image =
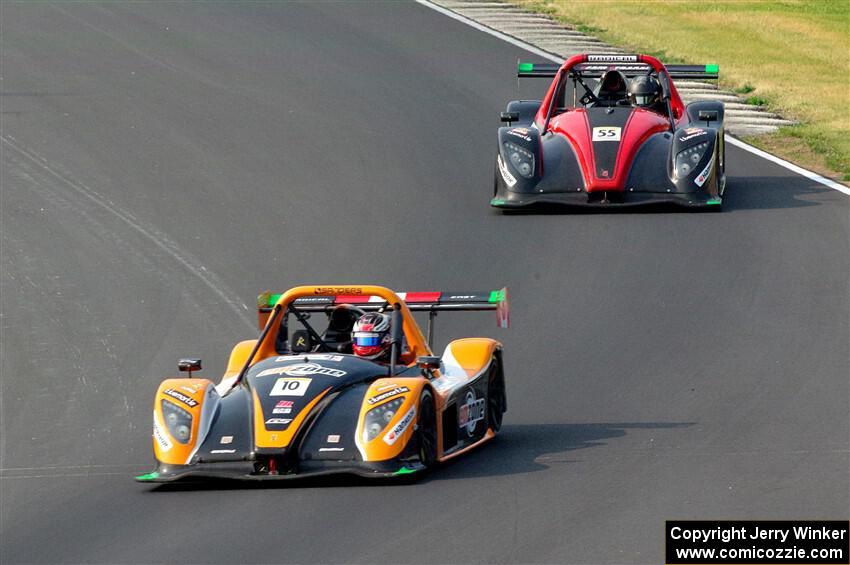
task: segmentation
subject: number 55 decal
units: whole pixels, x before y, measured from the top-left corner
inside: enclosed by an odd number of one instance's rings
[[[620,141],[621,137],[621,127],[594,127],[592,131],[592,141]]]

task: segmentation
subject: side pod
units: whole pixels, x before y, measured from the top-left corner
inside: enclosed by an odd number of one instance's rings
[[[722,130],[704,127],[690,127],[677,130],[674,135],[671,151],[672,165],[672,179],[680,192],[697,192],[702,191],[713,197],[718,196],[718,179],[721,172],[718,171],[719,153],[722,149],[719,142]]]
[[[501,127],[498,131],[498,150],[496,168],[496,192],[498,192],[500,178],[504,187],[511,191],[520,192],[531,191],[540,179],[542,171],[541,151],[540,147],[541,143],[539,131],[535,128],[521,127]]]
[[[419,398],[425,385],[419,378],[381,378],[371,383],[363,399],[356,434],[356,444],[364,461],[384,461],[397,458],[403,454],[415,430],[415,425],[419,418],[418,407]]]
[[[153,414],[153,442],[155,458],[159,463],[183,465],[189,462],[197,447],[201,444],[209,429],[217,405],[220,398],[212,382],[205,379],[168,379],[161,383],[155,396]]]
[[[465,338],[452,341],[447,346],[443,355],[444,368],[447,373],[458,374],[460,370],[468,377],[473,377],[482,372],[490,363],[497,351],[501,351],[502,346],[500,342],[489,338]]]

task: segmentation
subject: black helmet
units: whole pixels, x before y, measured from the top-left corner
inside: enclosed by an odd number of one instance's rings
[[[628,80],[625,75],[621,72],[615,69],[609,69],[600,77],[599,84],[599,93],[603,96],[613,97],[620,93],[621,97],[626,90]]]
[[[662,91],[660,83],[654,76],[648,75],[642,75],[631,80],[628,87],[628,99],[631,104],[636,107],[651,107],[660,100]]]

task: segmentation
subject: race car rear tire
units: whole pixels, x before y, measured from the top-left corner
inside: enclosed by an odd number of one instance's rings
[[[506,396],[504,376],[501,364],[501,360],[498,356],[493,359],[488,377],[488,387],[487,400],[488,411],[487,415],[489,428],[490,427],[494,433],[500,430],[502,423],[503,415],[506,410]]]
[[[433,466],[436,461],[437,455],[437,443],[436,410],[434,398],[430,390],[426,388],[422,391],[419,404],[419,419],[417,425],[418,452],[420,461],[424,467],[429,468]]]

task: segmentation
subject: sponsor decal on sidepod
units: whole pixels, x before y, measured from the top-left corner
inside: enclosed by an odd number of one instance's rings
[[[485,408],[485,402],[484,398],[476,399],[475,392],[471,389],[467,391],[465,398],[465,404],[458,406],[458,428],[464,428],[465,426],[468,435],[472,436],[477,426],[477,422],[484,418]]]
[[[528,132],[527,128],[515,128],[517,129],[508,130],[507,134],[515,136],[526,141],[531,141],[531,137],[526,133]]]
[[[170,388],[162,392],[165,394],[191,407],[197,406],[198,402],[194,399],[172,388]]]
[[[416,412],[416,407],[414,404],[405,415],[383,438],[384,442],[389,445],[393,445],[398,438],[403,434],[413,420]]]
[[[502,159],[501,155],[497,155],[497,161],[498,167],[503,178],[505,182],[509,187],[513,187],[517,182],[516,178],[509,172]]]
[[[382,393],[368,399],[367,401],[371,406],[381,401],[410,391],[407,387],[397,387],[392,390]]]
[[[163,451],[167,451],[171,449],[173,445],[161,428],[158,422],[154,416],[154,421],[153,434],[155,439]]]
[[[708,161],[708,163],[701,173],[694,179],[695,184],[700,187],[705,183],[710,174],[711,169],[713,164],[713,159]]]
[[[688,128],[683,131],[688,135],[679,137],[679,141],[683,142],[707,134],[707,132],[700,128]]]

